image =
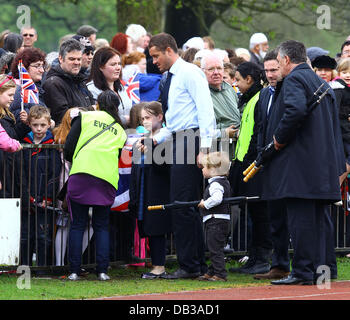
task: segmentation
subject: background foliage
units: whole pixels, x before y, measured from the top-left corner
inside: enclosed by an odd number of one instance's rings
[[[287,39],[295,39],[304,42],[306,46],[318,46],[328,49],[333,56],[338,52],[342,43],[350,33],[350,18],[347,14],[350,8],[350,0],[335,0],[331,1],[311,0],[307,1],[297,0],[38,0],[34,1],[24,0],[0,0],[1,15],[0,30],[9,29],[14,32],[19,32],[16,23],[19,16],[16,12],[17,6],[25,4],[31,8],[31,23],[38,31],[39,39],[36,45],[47,52],[57,50],[59,38],[68,33],[74,33],[80,25],[85,24],[93,25],[99,30],[98,37],[110,40],[116,32],[124,32],[129,23],[140,23],[149,31],[153,33],[164,31],[169,32],[174,35],[180,47],[189,37],[211,35],[216,42],[217,46],[222,48],[243,47],[248,47],[250,35],[254,32],[267,32],[272,47]],[[331,8],[331,30],[318,30],[316,24],[320,15],[316,12],[318,7],[325,4]]]

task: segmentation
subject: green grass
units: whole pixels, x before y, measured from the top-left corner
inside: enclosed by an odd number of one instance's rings
[[[96,280],[95,274],[90,274],[81,281],[72,282],[59,277],[43,278],[37,278],[33,277],[31,280],[31,289],[18,289],[16,284],[19,275],[13,274],[0,274],[0,300],[42,300],[77,299],[88,299],[113,296],[172,292],[198,290],[208,290],[222,288],[228,288],[265,285],[269,284],[269,280],[254,280],[251,275],[237,274],[229,273],[227,282],[213,283],[205,281],[189,280],[144,280],[140,278],[141,273],[150,270],[145,268],[131,269],[127,269],[119,267],[110,270],[111,281],[101,282]],[[350,280],[350,259],[346,258],[338,258],[338,280]],[[175,263],[167,265],[168,272],[174,271],[177,267]],[[227,268],[239,265],[234,260],[227,264]]]

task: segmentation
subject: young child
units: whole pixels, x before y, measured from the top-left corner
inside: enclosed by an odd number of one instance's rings
[[[340,178],[340,184],[342,184],[345,179],[350,171],[350,58],[346,58],[339,61],[337,68],[338,76],[330,84],[335,93],[338,106],[339,110],[339,117],[345,156],[346,162],[346,167],[347,171]]]
[[[142,125],[141,116],[141,110],[148,102],[143,102],[133,105],[130,111],[130,119],[127,131],[127,139],[121,151],[121,155],[119,161],[119,177],[117,195],[111,209],[110,222],[110,236],[111,260],[125,260],[128,262],[136,262],[128,265],[134,267],[144,267],[144,262],[138,262],[138,260],[145,258],[145,247],[144,240],[139,237],[138,229],[136,227],[136,219],[129,213],[129,205],[130,199],[129,194],[132,164],[132,153],[134,143],[147,132]],[[118,214],[112,214],[116,212]]]
[[[166,275],[165,270],[166,244],[166,234],[170,232],[170,216],[168,212],[150,211],[146,210],[146,206],[169,202],[169,169],[166,163],[160,165],[156,158],[156,153],[150,148],[147,150],[139,141],[137,146],[140,150],[145,152],[145,159],[152,156],[152,163],[146,160],[143,168],[135,159],[132,170],[132,183],[130,189],[130,198],[131,208],[138,216],[141,237],[148,237],[152,267],[151,271],[141,275],[142,279],[153,279],[160,278]],[[141,118],[143,127],[149,132],[146,138],[152,138],[162,127],[164,122],[162,108],[159,102],[154,101],[148,103],[141,111]],[[164,158],[164,152],[158,155]],[[144,179],[142,184],[142,174]]]
[[[37,241],[37,265],[51,265],[52,250],[52,240],[53,224],[52,211],[45,208],[53,205],[53,195],[57,193],[59,185],[59,176],[61,169],[61,163],[58,150],[54,149],[34,148],[23,151],[24,175],[26,176],[27,188],[31,210],[23,210],[22,219],[21,248],[21,254],[22,264],[31,264],[32,256],[34,249],[36,248],[35,241]],[[35,105],[30,110],[28,117],[28,122],[32,131],[22,140],[29,144],[40,144],[45,145],[54,143],[53,135],[48,129],[50,128],[51,120],[49,109],[43,106]]]
[[[57,231],[55,239],[55,250],[56,266],[60,266],[64,265],[64,259],[66,251],[68,234],[68,227],[69,213],[62,210],[62,213],[57,217],[56,221]],[[56,144],[65,144],[68,134],[71,128],[71,123],[72,119],[79,115],[79,111],[88,111],[83,108],[74,107],[67,110],[61,121],[60,125],[53,130],[54,139]],[[62,166],[61,172],[60,173],[59,190],[61,189],[68,178],[71,165],[69,161],[65,160],[63,154],[63,150],[59,150]],[[90,228],[86,227],[83,238],[82,253],[87,249],[88,243],[91,238],[93,234],[93,229],[90,222],[89,227]],[[58,200],[58,208],[62,209],[62,202]]]
[[[203,167],[202,170],[203,176],[207,179],[209,183],[204,192],[203,198],[198,206],[203,216],[203,221],[205,225],[205,236],[210,256],[211,264],[208,269],[207,273],[199,277],[199,280],[218,281],[226,281],[227,273],[225,266],[224,254],[224,250],[230,230],[230,208],[229,204],[223,204],[222,199],[230,196],[231,191],[230,184],[227,178],[230,166],[229,156],[222,152],[213,152],[203,157],[202,162]]]
[[[30,128],[25,124],[27,120],[27,114],[24,110],[20,114],[21,122],[16,122],[14,115],[10,112],[9,107],[13,100],[14,94],[16,89],[16,85],[12,77],[4,74],[0,76],[0,124],[3,130],[1,132],[1,141],[6,144],[0,149],[0,182],[3,196],[7,198],[20,197],[20,158],[18,154],[9,154],[5,152],[9,146],[12,151],[20,150],[20,145],[13,140],[8,140],[8,137],[16,140],[21,141],[30,130]],[[4,180],[7,183],[4,185]]]

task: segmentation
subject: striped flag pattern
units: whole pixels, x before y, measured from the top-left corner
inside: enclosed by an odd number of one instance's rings
[[[25,67],[24,68],[23,64],[21,59],[18,64],[18,68],[21,84],[21,98],[24,104],[25,103],[33,103],[37,104],[39,103],[38,90],[34,83]]]
[[[137,73],[126,82],[125,87],[127,93],[132,102],[133,105],[139,103],[140,101],[140,90],[139,73]]]

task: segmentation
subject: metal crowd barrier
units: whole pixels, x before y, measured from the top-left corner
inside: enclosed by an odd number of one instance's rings
[[[63,145],[31,145],[27,144],[20,152],[14,153],[0,152],[0,179],[1,183],[0,198],[20,198],[21,206],[21,232],[19,265],[29,265],[35,269],[68,269],[70,215],[62,210],[60,202],[57,198],[57,194],[62,186],[62,175],[67,177],[68,173],[61,155]],[[147,239],[141,239],[135,235],[136,220],[131,217],[128,213],[111,211],[110,222],[110,259],[111,265],[140,263],[137,258],[141,256],[142,251],[146,251],[146,261],[150,261],[147,249]],[[247,254],[251,235],[249,214],[246,205],[240,208],[236,206],[231,206],[231,233],[225,252],[231,255],[243,255]],[[350,218],[345,214],[341,207],[332,206],[332,217],[335,227],[335,246],[337,251],[350,251]],[[95,252],[94,239],[90,221],[85,233],[85,248],[82,260],[82,267],[95,265]],[[172,236],[170,233],[167,237],[167,259],[175,258],[175,250]],[[48,206],[42,206],[40,200],[37,200],[40,195],[51,199],[52,203]],[[59,156],[62,170],[59,174],[54,155],[57,152]],[[30,153],[35,153],[38,149],[42,149],[40,153],[29,157]],[[38,170],[41,163],[41,170],[45,167],[43,172]]]

